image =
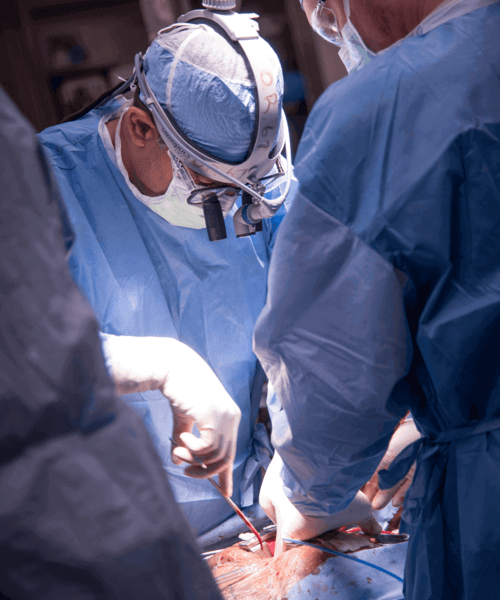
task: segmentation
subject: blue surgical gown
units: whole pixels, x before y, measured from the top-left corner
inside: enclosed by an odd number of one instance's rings
[[[276,251],[271,262],[268,301],[255,329],[255,349],[280,399],[272,403],[273,441],[286,463],[286,492],[304,514],[332,514],[344,508],[377,468],[398,419],[410,408],[425,438],[407,451],[406,468],[418,454],[417,473],[405,503],[404,524],[411,535],[407,557],[405,593],[408,600],[498,598],[500,581],[500,366],[498,345],[500,337],[500,5],[496,3],[451,20],[424,35],[412,37],[374,59],[370,64],[330,87],[317,102],[309,118],[296,157],[299,190],[277,236]],[[398,480],[393,470],[384,481]]]
[[[192,348],[208,362],[242,412],[234,470],[234,500],[245,507],[257,501],[261,463],[267,452],[262,446],[262,429],[255,434],[254,428],[265,375],[252,350],[252,335],[255,322],[265,303],[268,266],[275,231],[283,215],[285,207],[272,219],[264,221],[263,232],[252,237],[236,238],[231,216],[226,217],[227,239],[210,243],[205,229],[198,230],[173,226],[136,199],[109,155],[98,132],[99,119],[119,109],[119,101],[111,101],[102,108],[92,111],[81,119],[46,129],[40,136],[61,191],[76,238],[70,260],[73,277],[96,313],[102,333],[132,336],[166,336],[180,340]],[[212,528],[234,513],[208,481],[184,477],[184,467],[173,465],[170,459],[170,437],[172,433],[172,415],[169,403],[159,391],[123,396],[142,416],[155,442],[176,497],[193,528],[199,534]]]

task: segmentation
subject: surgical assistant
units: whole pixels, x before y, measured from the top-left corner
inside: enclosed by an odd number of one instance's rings
[[[409,408],[422,435],[382,476],[381,485],[395,485],[417,459],[415,478],[405,500],[404,529],[410,534],[405,577],[405,597],[412,600],[497,598],[500,560],[494,549],[500,541],[500,507],[494,482],[500,481],[500,365],[497,348],[500,331],[500,10],[499,2],[444,2],[406,38],[360,62],[345,79],[331,86],[316,104],[308,120],[295,160],[299,191],[281,227],[271,263],[268,300],[255,330],[255,350],[278,395],[272,404],[273,442],[284,464],[280,470],[284,494],[303,515],[325,519],[343,509],[378,467],[398,420]],[[356,7],[362,4],[351,0],[349,17],[356,25]]]
[[[0,179],[2,186],[2,216],[0,220],[0,556],[0,597],[11,600],[42,600],[58,598],[72,600],[135,600],[142,597],[151,600],[221,600],[219,593],[183,515],[175,501],[158,456],[139,416],[116,396],[104,364],[95,316],[71,278],[65,258],[73,237],[50,172],[32,127],[16,108],[4,90],[0,88]]]
[[[207,19],[177,24],[161,32],[143,58],[136,57],[136,75],[140,76],[134,102],[114,97],[77,120],[48,129],[40,135],[61,190],[77,238],[69,261],[73,276],[97,314],[106,349],[126,335],[128,344],[145,336],[178,339],[195,351],[211,368],[241,412],[233,474],[233,499],[242,507],[256,503],[260,482],[260,466],[268,464],[272,451],[263,426],[254,428],[265,375],[252,350],[252,331],[266,298],[268,266],[276,229],[284,215],[285,206],[262,221],[262,231],[237,239],[232,219],[242,203],[227,172],[232,162],[237,173],[255,139],[268,135],[266,156],[251,168],[260,177],[275,171],[283,141],[281,118],[283,87],[279,60],[266,42],[254,35],[259,60],[271,73],[274,125],[255,135],[257,86],[240,46]],[[168,400],[158,391],[125,395],[126,400],[142,415],[160,454],[176,498],[197,534],[206,532],[234,513],[209,482],[185,476],[184,466],[171,463],[172,412]],[[209,242],[202,204],[188,203],[198,187],[215,190],[228,237]],[[165,166],[145,181],[130,167],[133,154],[149,143],[145,136],[157,136],[150,152]],[[219,171],[203,170],[201,162],[184,163],[175,153],[188,142],[193,153],[208,152]],[[278,198],[284,188],[272,177],[254,186],[269,198]],[[177,129],[177,145],[169,146],[171,133],[156,117],[164,110]],[[196,383],[197,371],[188,364],[185,370]],[[148,125],[147,108],[153,112],[155,128]],[[170,168],[171,176],[166,191],[161,185]],[[151,163],[143,160],[139,165],[147,173]],[[252,54],[252,41],[247,42],[248,54]],[[251,157],[263,155],[257,147]],[[240,25],[255,31],[245,20]]]

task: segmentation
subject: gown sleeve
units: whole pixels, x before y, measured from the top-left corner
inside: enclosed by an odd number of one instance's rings
[[[404,377],[411,361],[412,347],[404,310],[402,287],[394,268],[376,252],[364,244],[352,231],[326,212],[311,203],[299,191],[280,229],[271,265],[268,300],[256,326],[254,348],[277,394],[270,409],[273,421],[273,443],[285,462],[284,481],[291,499],[303,514],[326,515],[340,511],[348,505],[361,485],[370,478],[384,452],[402,409],[392,407],[389,398],[405,394]]]

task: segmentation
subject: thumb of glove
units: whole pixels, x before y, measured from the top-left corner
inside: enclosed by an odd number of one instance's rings
[[[419,439],[421,435],[415,425],[413,418],[407,418],[397,429],[392,437],[387,450],[376,472],[388,468],[399,454],[409,445]],[[407,491],[411,485],[415,471],[416,466],[414,463],[407,474],[396,485],[389,489],[385,490],[378,489],[373,499],[372,503],[374,510],[379,510],[385,507],[392,498],[393,507],[397,507],[402,505]]]
[[[185,450],[182,446],[181,434],[186,432],[191,433],[195,422],[193,418],[183,414],[178,411],[174,411],[173,415],[174,417],[173,432],[172,437],[177,445],[173,444],[172,447],[171,457],[174,464],[179,465],[183,462],[192,462],[193,458],[186,448]]]

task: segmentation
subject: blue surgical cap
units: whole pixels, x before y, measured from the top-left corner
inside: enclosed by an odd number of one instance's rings
[[[205,23],[175,24],[163,32],[153,41],[144,57],[144,71],[149,85],[162,107],[170,113],[186,136],[208,153],[228,162],[242,162],[245,158],[253,138],[256,110],[256,90],[254,78],[245,60],[243,50],[224,33]],[[282,104],[283,81],[281,71],[277,76],[280,105]],[[267,45],[269,52],[274,51]]]

